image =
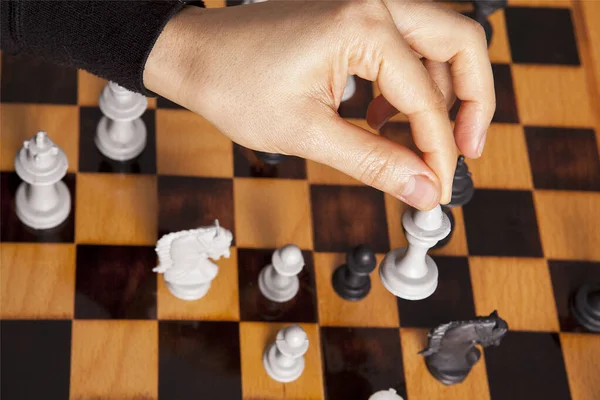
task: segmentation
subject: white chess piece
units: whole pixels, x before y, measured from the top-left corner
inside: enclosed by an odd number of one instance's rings
[[[403,400],[403,398],[397,394],[396,390],[392,388],[389,388],[391,389],[378,391],[374,393],[370,396],[368,400]]]
[[[49,138],[45,132],[40,131],[33,138],[24,142],[23,146],[17,153],[15,159],[15,171],[23,181],[17,189],[15,201],[17,217],[26,225],[35,229],[48,229],[56,227],[66,220],[71,210],[71,196],[65,183],[60,180],[65,176],[68,166],[67,158],[64,152]]]
[[[353,97],[356,91],[356,80],[355,76],[351,75],[348,78],[343,94],[340,102],[344,102],[348,100]]]
[[[99,107],[104,115],[97,126],[95,141],[97,147],[102,154],[111,159],[119,161],[125,161],[130,160],[138,156],[146,146],[146,126],[140,118],[147,108],[147,99],[143,95],[129,91],[113,82],[109,82],[102,91],[99,100]]]
[[[266,1],[268,0],[243,0],[242,4],[248,4],[261,3]]]
[[[449,220],[439,205],[435,208],[426,212],[412,209],[408,209],[403,215],[402,222],[409,246],[393,250],[387,254],[381,264],[379,272],[382,283],[393,294],[401,298],[411,300],[419,300],[428,297],[436,290],[438,281],[438,269],[432,258],[426,252],[440,240],[448,235],[451,229]]]
[[[273,254],[272,259],[272,263],[264,267],[260,272],[258,282],[260,292],[269,300],[282,303],[291,300],[297,293],[299,289],[299,280],[297,276],[303,268],[305,263],[300,249],[295,244],[289,244],[276,250]]]
[[[279,382],[285,383],[294,381],[300,377],[304,369],[305,365],[304,354],[307,352],[309,344],[306,333],[300,326],[295,324],[287,327],[278,332],[275,342],[269,345],[263,354],[263,365],[268,375],[273,379]]]
[[[196,229],[171,233],[163,236],[157,243],[156,250],[159,260],[159,265],[152,271],[162,273],[167,287],[174,296],[184,300],[196,300],[202,298],[209,290],[212,282],[218,274],[218,266],[207,258],[217,260],[221,257],[229,258],[230,254],[230,247],[233,238],[231,232],[219,226],[218,221],[215,221],[215,225],[210,227],[203,227]]]

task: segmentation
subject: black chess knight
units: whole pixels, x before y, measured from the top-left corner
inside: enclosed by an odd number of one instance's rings
[[[481,351],[475,346],[479,344],[483,347],[498,346],[508,330],[508,324],[494,311],[487,317],[481,317],[468,321],[455,321],[435,327],[429,334],[429,342],[427,348],[419,352],[424,356],[427,367],[431,374],[439,381],[446,385],[450,385],[462,382],[468,375],[472,368],[481,357]]]

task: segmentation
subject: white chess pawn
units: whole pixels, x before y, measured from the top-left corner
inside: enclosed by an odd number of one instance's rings
[[[370,396],[368,400],[403,400],[403,398],[397,394],[396,390],[392,388],[389,388],[391,389],[378,391],[374,393]]]
[[[343,94],[340,102],[344,102],[348,100],[353,97],[356,91],[356,80],[355,76],[351,75],[348,78]]]
[[[260,292],[268,299],[274,302],[282,303],[291,300],[297,293],[299,289],[299,280],[297,276],[300,272],[305,264],[301,250],[295,244],[289,244],[276,250],[273,254],[272,259],[272,263],[264,267],[260,272],[258,282]]]
[[[147,108],[147,99],[143,95],[129,91],[113,82],[109,82],[102,91],[99,100],[99,107],[104,115],[97,126],[95,141],[97,147],[102,154],[111,159],[119,161],[125,161],[130,160],[138,156],[146,146],[146,126],[140,118]]]
[[[402,222],[409,246],[393,250],[387,254],[381,264],[379,272],[382,283],[392,293],[401,298],[411,300],[419,300],[428,297],[436,290],[438,281],[438,269],[432,258],[426,252],[440,240],[448,235],[450,231],[450,222],[439,206],[427,212],[412,209],[408,209],[403,215]]]
[[[304,354],[307,352],[309,343],[306,333],[300,326],[295,324],[287,327],[278,332],[275,342],[269,345],[263,354],[263,365],[268,375],[273,379],[279,382],[285,383],[294,381],[300,377],[304,369],[305,365]]]
[[[17,189],[15,201],[17,217],[26,225],[35,229],[48,229],[56,227],[66,220],[71,210],[71,196],[65,183],[61,181],[67,172],[68,162],[65,153],[49,138],[45,132],[40,131],[33,138],[24,142],[23,146],[17,153],[15,159],[15,171],[23,181]]]

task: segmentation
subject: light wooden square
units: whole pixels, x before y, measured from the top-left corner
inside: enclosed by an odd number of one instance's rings
[[[406,381],[408,397],[412,399],[445,400],[456,400],[471,399],[484,400],[490,398],[485,362],[483,351],[480,359],[470,372],[467,379],[460,384],[447,386],[433,378],[427,368],[423,356],[417,353],[427,347],[427,329],[401,328],[400,333],[404,371]]]
[[[158,330],[157,321],[114,321],[74,320],[72,330],[72,346],[70,392],[70,399],[158,399]]]
[[[82,106],[92,106],[97,107],[99,102],[99,97],[102,91],[109,81],[98,77],[84,70],[78,70],[78,104]],[[148,98],[148,108],[156,108],[156,98]]]
[[[561,333],[560,336],[562,351],[564,359],[571,395],[573,400],[584,400],[597,398],[600,393],[600,354],[600,335],[581,334],[569,333]]]
[[[305,367],[302,375],[295,381],[288,383],[280,383],[269,377],[264,368],[262,360],[264,350],[274,342],[277,332],[290,324],[274,324],[247,322],[241,322],[240,327],[240,343],[243,399],[286,399],[295,400],[324,399],[319,330],[318,325],[314,324],[300,324],[307,334],[309,342],[308,350],[305,356]]]
[[[75,247],[70,244],[22,244],[2,243],[0,247],[0,283],[1,287],[0,298],[0,316],[4,319],[12,318],[27,319],[69,319],[73,317],[75,284]]]
[[[521,123],[526,125],[585,127],[593,126],[595,122],[591,107],[591,103],[588,91],[588,82],[583,67],[528,65],[513,65],[512,69],[516,99]]]
[[[598,226],[600,219],[600,193],[594,192],[546,191],[539,190],[534,192],[534,200],[542,245],[546,257],[550,259],[559,259],[600,261],[600,230]]]
[[[206,320],[235,321],[239,320],[238,275],[237,249],[232,247],[230,259],[222,258],[216,262],[219,268],[218,275],[212,282],[208,293],[201,299],[194,301],[185,301],[174,296],[167,287],[162,276],[158,276],[157,293],[158,315],[159,320]]]
[[[486,145],[482,156],[478,159],[466,160],[476,188],[511,189],[532,189],[533,185],[526,141],[522,126],[514,124],[500,124],[494,123],[490,126],[486,139]]]
[[[157,135],[157,166],[159,174],[165,174],[185,176],[224,177],[233,177],[233,157],[232,142],[216,128],[206,120],[198,115],[186,110],[167,110],[161,109],[156,111]]]
[[[496,63],[511,63],[511,55],[508,38],[504,10],[498,10],[489,17],[490,24],[492,25],[493,33],[491,41],[489,45],[488,52],[491,62]]]
[[[313,249],[312,226],[310,207],[310,198],[308,182],[303,180],[265,179],[258,179],[236,178],[234,182],[234,200],[236,243],[238,247],[261,248],[275,248],[289,243],[293,243],[305,250]]]
[[[508,5],[512,7],[513,6],[539,7],[557,7],[561,8],[566,7],[571,7],[571,0],[508,0]]]
[[[66,154],[68,161],[68,172],[76,172],[78,168],[79,132],[79,114],[77,106],[22,104],[9,104],[3,103],[0,109],[0,168],[4,171],[14,171],[14,159],[19,149],[23,146],[23,142],[30,139],[40,130],[46,131],[48,135]]]
[[[122,244],[137,245],[155,245],[157,240],[158,205],[156,176],[144,175],[92,174],[78,174],[76,185],[76,242],[82,243]]]
[[[346,262],[346,255],[338,253],[314,253],[314,257],[319,317],[320,326],[337,326],[386,327],[399,327],[399,323],[396,297],[389,292],[382,284],[379,278],[377,269],[371,273],[371,290],[365,298],[359,301],[351,301],[345,300],[338,296],[333,288],[331,280],[335,269]],[[377,266],[382,260],[384,255],[378,254],[377,259]]]
[[[553,293],[551,279],[546,261],[541,258],[522,258],[470,257],[469,260],[474,300],[477,315],[489,315],[492,311],[497,310],[499,315],[507,321],[511,330],[540,331],[559,331],[558,318]]]

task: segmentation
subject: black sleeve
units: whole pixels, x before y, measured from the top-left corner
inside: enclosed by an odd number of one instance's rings
[[[198,6],[201,2],[188,2],[181,0],[147,1],[130,0],[126,1],[105,0],[89,1],[48,1],[2,0],[0,12],[1,24],[1,48],[5,54],[26,54],[40,58],[51,63],[83,69],[105,79],[114,81],[131,90],[151,95],[143,86],[143,71],[146,60],[156,40],[169,19],[188,3]]]

